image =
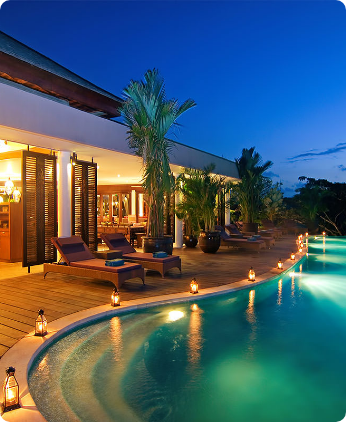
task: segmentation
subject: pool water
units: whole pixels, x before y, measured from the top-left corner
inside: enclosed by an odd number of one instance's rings
[[[141,421],[218,422],[334,422],[342,420],[346,411],[346,238],[321,238],[309,242],[309,257],[294,267],[294,272],[254,288],[195,302],[157,307],[100,321],[73,332],[59,340],[40,354],[29,371],[29,388],[38,408],[49,422],[137,422]]]

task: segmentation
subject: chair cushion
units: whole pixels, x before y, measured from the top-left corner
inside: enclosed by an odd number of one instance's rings
[[[119,273],[141,268],[141,264],[128,263],[124,263],[124,265],[119,267],[117,267],[105,266],[105,260],[98,259],[94,258],[94,259],[87,260],[79,262],[71,262],[71,267],[85,268],[88,269],[99,270]]]
[[[88,260],[94,258],[91,252],[84,242],[80,236],[73,236],[69,237],[60,237],[55,239],[60,253],[68,262]]]

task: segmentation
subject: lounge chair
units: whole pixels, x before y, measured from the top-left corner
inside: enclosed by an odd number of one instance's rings
[[[215,229],[221,232],[220,237],[221,235],[221,246],[226,246],[230,247],[230,246],[238,248],[241,248],[249,250],[254,250],[259,251],[266,248],[265,242],[262,240],[251,240],[240,237],[233,237],[229,235],[225,232],[224,228],[220,226],[215,226]]]
[[[238,230],[237,226],[233,224],[230,224],[225,226],[225,230],[227,234],[228,234],[232,237],[234,235],[238,238],[248,239],[252,236],[245,236]],[[260,235],[261,237],[257,239],[259,240],[263,240],[265,243],[267,248],[269,248],[275,245],[275,240],[273,237],[264,235],[264,233],[261,233]]]
[[[117,289],[127,280],[137,277],[145,281],[144,268],[139,264],[125,262],[124,265],[114,267],[105,265],[105,260],[95,258],[80,236],[73,236],[69,237],[55,237],[50,240],[60,253],[66,265],[52,264],[44,264],[44,279],[48,273],[52,272],[111,281],[115,285]]]
[[[154,258],[152,253],[140,253],[136,251],[122,234],[118,233],[110,233],[108,234],[104,233],[100,236],[110,250],[121,250],[123,254],[123,259],[127,261],[133,262],[140,263],[144,268],[154,270],[160,272],[161,276],[164,278],[166,272],[173,268],[177,268],[181,271],[181,261],[180,257],[176,256],[169,256],[162,258]]]
[[[262,220],[261,223],[265,231],[272,233],[273,237],[277,238],[282,237],[282,233],[283,234],[281,229],[274,226],[274,223],[270,220]]]

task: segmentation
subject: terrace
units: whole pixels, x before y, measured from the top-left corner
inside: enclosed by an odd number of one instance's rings
[[[28,333],[32,332],[38,309],[43,308],[49,322],[80,311],[106,304],[110,301],[110,297],[113,287],[111,283],[98,280],[61,275],[51,273],[43,280],[42,266],[32,267],[32,274],[27,274],[25,269],[18,263],[0,263],[0,294],[1,300],[0,323],[0,356]],[[275,247],[264,250],[259,253],[228,249],[224,247],[220,248],[217,254],[204,254],[198,249],[175,249],[174,253],[182,258],[182,275],[175,269],[171,270],[163,280],[158,273],[147,271],[145,287],[140,281],[134,280],[127,281],[121,288],[121,302],[137,299],[146,299],[188,291],[190,281],[194,276],[198,281],[201,289],[212,288],[227,284],[231,284],[241,281],[241,285],[247,285],[248,281],[244,280],[251,264],[256,272],[256,276],[278,274],[276,266],[279,259],[287,259],[291,251],[296,249],[295,237],[287,235],[277,241]]]

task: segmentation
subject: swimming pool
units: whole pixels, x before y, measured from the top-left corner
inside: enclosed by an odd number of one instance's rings
[[[192,421],[201,422],[217,421],[248,422],[253,421],[274,422],[337,422],[345,416],[346,408],[346,238],[327,238],[309,241],[309,257],[294,268],[294,273],[288,274],[252,289],[190,303],[163,306],[121,315],[86,326],[65,336],[39,355],[29,371],[29,388],[38,408],[49,422],[81,421],[86,422]]]

